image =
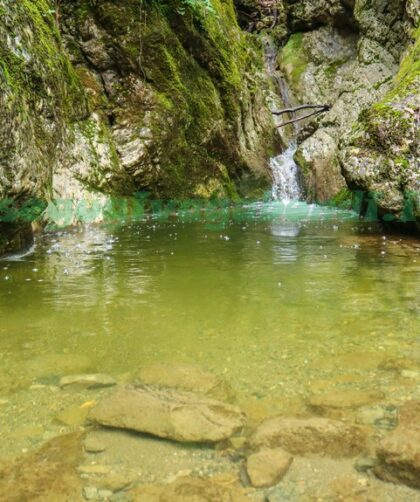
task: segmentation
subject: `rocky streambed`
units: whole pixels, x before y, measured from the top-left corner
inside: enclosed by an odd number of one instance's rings
[[[260,413],[259,418],[240,406],[232,388],[226,380],[196,365],[157,362],[129,374],[114,376],[95,373],[73,373],[73,369],[86,367],[87,358],[70,356],[62,358],[64,374],[54,382],[46,380],[53,355],[32,365],[45,368],[32,381],[30,388],[10,393],[0,400],[0,422],[15,430],[2,430],[3,439],[0,468],[0,500],[44,500],[183,501],[258,501],[379,500],[420,500],[420,462],[420,401],[415,399],[415,394],[391,398],[380,393],[360,390],[312,393],[299,413]],[[389,359],[386,364],[395,371],[416,373],[414,369],[404,369],[415,361]],[[22,422],[19,412],[28,413],[26,427]]]

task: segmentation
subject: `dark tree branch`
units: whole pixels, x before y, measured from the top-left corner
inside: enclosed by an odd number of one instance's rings
[[[327,109],[323,109],[317,110],[307,115],[300,117],[295,118],[283,123],[276,126],[276,128],[279,128],[296,122],[311,117],[320,113],[322,113],[328,110],[329,108]]]
[[[292,108],[290,108],[272,112],[273,115],[281,115],[285,113],[293,113],[300,110],[305,109],[314,109],[318,108],[320,109],[316,112],[319,113],[330,110],[331,106],[326,104],[322,105],[315,105],[305,104]]]

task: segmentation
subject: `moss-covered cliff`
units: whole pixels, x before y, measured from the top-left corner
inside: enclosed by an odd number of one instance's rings
[[[393,88],[393,77],[397,73],[403,52],[409,43],[411,30],[416,24],[412,2],[397,0],[387,3],[358,0],[354,2],[317,0],[316,2],[287,2],[287,28],[290,35],[278,56],[279,66],[290,88],[290,93],[295,104],[307,103],[328,104],[331,108],[329,112],[304,122],[298,136],[299,143],[295,158],[302,170],[308,200],[326,201],[346,187],[346,181],[350,181],[343,164],[339,146],[341,138],[349,132],[361,113],[383,98]],[[349,186],[367,190],[368,184],[360,184],[353,181]],[[418,84],[414,84],[419,93]]]
[[[0,0],[0,67],[1,109],[0,196],[26,197],[30,196],[84,198],[96,191],[112,194],[129,194],[146,188],[158,197],[232,196],[269,185],[267,158],[274,139],[271,116],[265,104],[266,83],[264,79],[262,53],[254,39],[239,29],[231,0],[196,3],[194,8],[182,0],[148,1],[139,0],[67,1],[37,0],[12,3]]]
[[[376,200],[382,214],[387,213],[387,219],[417,217],[420,221],[420,28],[413,32],[413,41],[405,53],[391,89],[382,100],[362,112],[352,130],[342,138],[340,146],[340,160],[345,177],[350,185],[372,193]]]

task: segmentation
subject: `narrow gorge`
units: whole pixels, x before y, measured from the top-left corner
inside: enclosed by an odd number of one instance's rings
[[[0,0],[0,502],[420,502],[420,128],[420,5],[415,0]]]

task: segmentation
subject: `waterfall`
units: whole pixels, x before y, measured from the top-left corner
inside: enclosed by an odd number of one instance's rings
[[[292,133],[290,136],[286,134],[282,135],[282,140],[288,144],[287,149],[277,156],[270,159],[270,166],[273,177],[272,196],[274,200],[280,200],[284,201],[297,200],[301,198],[302,194],[299,183],[299,169],[293,158],[297,148],[296,137],[299,130],[299,123],[295,123],[291,126],[287,126]],[[279,96],[285,107],[290,107],[293,105],[287,82],[277,68],[277,48],[271,39],[268,36],[265,40],[265,61],[267,74],[274,81]],[[286,118],[273,115],[275,124],[278,125]]]
[[[293,158],[296,148],[296,144],[292,142],[283,153],[275,157],[271,158],[270,162],[273,178],[272,195],[273,199],[285,201],[296,200],[301,197],[301,192],[298,180],[299,176],[299,169]]]

